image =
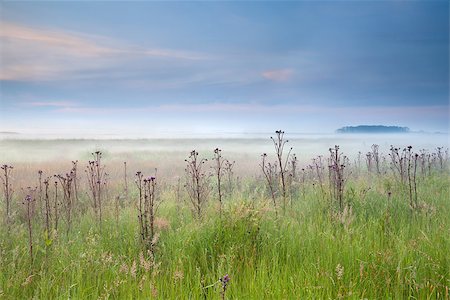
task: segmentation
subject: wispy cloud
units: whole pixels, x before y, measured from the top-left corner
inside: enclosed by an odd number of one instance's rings
[[[0,80],[18,80],[27,81],[58,80],[83,73],[89,75],[92,71],[107,70],[112,67],[117,67],[136,60],[148,58],[170,60],[199,60],[209,58],[205,55],[182,50],[150,48],[121,41],[114,40],[106,37],[54,29],[42,29],[8,22],[0,21],[0,42],[2,46],[0,50]]]
[[[272,81],[276,81],[280,82],[287,81],[293,77],[294,71],[291,69],[278,69],[274,70],[267,70],[262,72],[261,75],[264,78]]]
[[[1,22],[2,29],[0,32],[0,38],[7,43],[22,42],[37,45],[40,47],[45,46],[49,48],[57,49],[66,51],[67,55],[86,57],[93,57],[113,53],[117,50],[100,45],[95,41],[95,37],[91,36],[91,39],[77,35],[77,34],[54,30],[46,29],[37,29],[25,26],[7,22]],[[34,50],[36,49],[30,48],[27,50]]]
[[[46,107],[63,108],[76,107],[79,105],[78,104],[73,102],[67,101],[37,101],[33,102],[29,102],[21,103],[25,106],[32,107]]]

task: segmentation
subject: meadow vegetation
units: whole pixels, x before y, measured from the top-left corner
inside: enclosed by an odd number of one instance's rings
[[[1,175],[3,185],[0,209],[2,226],[0,230],[0,299],[329,299],[450,299],[450,183],[448,149],[417,150],[410,146],[393,146],[384,154],[375,143],[367,153],[346,156],[338,145],[330,148],[328,154],[303,161],[298,160],[283,131],[277,131],[272,139],[273,152],[262,153],[252,172],[239,171],[239,160],[228,158],[226,149],[213,148],[209,153],[194,150],[185,154],[185,161],[167,157],[151,168],[144,168],[138,163],[108,160],[108,154],[97,149],[84,161],[58,161],[52,164],[38,163],[29,167],[2,162]],[[164,170],[174,164],[185,166],[170,177]]]

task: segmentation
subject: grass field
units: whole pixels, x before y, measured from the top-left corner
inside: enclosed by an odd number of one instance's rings
[[[225,188],[221,208],[218,201],[217,184],[214,177],[207,176],[207,191],[201,217],[195,215],[184,184],[184,159],[190,153],[155,151],[159,155],[148,160],[152,152],[148,150],[133,160],[133,152],[118,157],[107,153],[104,157],[108,178],[103,188],[103,216],[101,224],[93,208],[85,170],[89,154],[78,155],[78,197],[72,196],[72,222],[69,230],[61,187],[59,191],[60,216],[59,225],[55,230],[55,212],[52,204],[48,211],[51,230],[47,230],[43,192],[26,190],[39,185],[37,170],[43,170],[43,177],[70,171],[70,157],[66,162],[59,156],[55,159],[14,161],[11,178],[13,190],[10,221],[3,220],[0,232],[0,299],[403,299],[450,299],[450,181],[447,156],[443,168],[434,160],[423,174],[417,170],[417,201],[412,207],[409,181],[401,182],[385,151],[380,172],[368,170],[364,161],[358,165],[356,155],[346,162],[345,185],[343,189],[343,207],[337,205],[332,179],[326,162],[320,182],[306,160],[300,164],[284,200],[279,183],[280,177],[275,177],[276,198],[272,200],[267,184],[259,167],[259,154],[250,159],[236,150],[231,156],[237,161],[231,184]],[[155,212],[155,233],[151,238],[151,248],[142,240],[138,217],[138,190],[134,182],[134,173],[141,169],[146,175],[153,175],[153,167],[158,167],[156,200],[162,204]],[[128,192],[126,196],[121,162],[125,157],[128,161]],[[25,196],[32,193],[33,201],[29,215]],[[52,176],[48,199],[56,199]],[[5,196],[2,194],[1,217],[5,216]],[[4,142],[3,146],[13,158],[12,146]],[[230,279],[225,288],[221,280],[227,273]],[[32,256],[30,256],[30,234],[32,242]],[[208,165],[204,173],[212,172]],[[212,154],[202,153],[210,159]]]

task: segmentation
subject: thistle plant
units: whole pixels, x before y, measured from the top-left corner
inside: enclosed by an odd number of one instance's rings
[[[277,177],[278,179],[277,164],[275,163],[271,163],[267,161],[267,155],[268,154],[264,153],[261,156],[261,160],[260,167],[263,173],[268,189],[269,189],[276,215],[277,213],[277,203],[276,199],[277,187]]]
[[[50,237],[51,227],[51,209],[49,193],[49,184],[51,177],[49,177],[45,179],[43,183],[44,185],[44,194],[45,214],[45,223],[46,227],[45,235],[48,237]]]
[[[103,152],[97,151],[91,154],[94,159],[88,162],[88,165],[85,170],[87,175],[89,189],[92,202],[95,214],[97,218],[100,229],[101,231],[102,221],[102,207],[103,187],[105,183],[106,175],[104,167],[101,163],[102,153]]]
[[[44,212],[43,195],[43,184],[42,180],[43,172],[44,171],[40,170],[38,172],[38,188],[39,186],[38,193],[38,202],[39,212],[41,217],[44,218]]]
[[[288,168],[288,183],[290,202],[291,207],[292,207],[293,201],[293,196],[295,185],[297,182],[297,174],[298,160],[296,154],[291,154],[289,159]]]
[[[58,191],[58,182],[56,179],[54,182],[55,191],[54,202],[54,228],[56,232],[58,230],[59,212],[59,206]],[[54,175],[55,177],[58,175]]]
[[[297,176],[297,174],[298,160],[296,154],[291,154],[289,161],[289,174],[292,179],[295,180]]]
[[[414,165],[413,178],[413,183],[414,199],[415,205],[416,207],[418,206],[418,202],[417,185],[417,170],[418,160],[419,154],[415,153],[414,156]]]
[[[428,154],[427,157],[428,173],[430,176],[432,172],[431,172],[433,164],[433,156],[432,154]]]
[[[221,284],[220,295],[221,295],[221,299],[223,300],[225,299],[225,295],[228,285],[230,281],[230,278],[228,274],[227,274],[222,277],[221,277],[215,282],[214,283],[207,286],[204,286],[203,279],[202,282],[202,291],[205,298],[206,298],[206,293],[203,291],[209,288],[213,287],[219,284]]]
[[[420,151],[420,154],[412,152],[412,146],[407,146],[400,152],[399,148],[395,148],[391,145],[391,153],[389,154],[391,158],[391,168],[395,174],[398,174],[402,190],[408,194],[410,208],[414,209],[418,208],[417,181],[417,170],[419,165],[421,166],[422,174],[425,175],[426,171],[425,165],[428,164],[428,173],[431,174],[432,159],[433,155],[428,155],[425,150]]]
[[[324,185],[324,169],[325,171],[323,156],[320,155],[316,158],[312,159],[312,163],[309,167],[309,168],[312,172],[313,176],[313,179],[318,182],[323,196],[324,194],[325,196]]]
[[[1,168],[2,172],[1,177],[5,202],[6,209],[5,212],[5,224],[6,222],[8,229],[11,221],[11,203],[13,192],[11,181],[11,176],[13,168],[13,166],[5,164],[1,166]]]
[[[141,238],[147,250],[154,254],[155,238],[155,217],[159,207],[162,201],[157,196],[157,184],[155,176],[151,176],[145,179],[142,172],[136,172],[136,184],[139,191],[138,214],[139,226]]]
[[[222,215],[223,197],[223,178],[227,169],[226,168],[228,167],[231,173],[232,165],[233,164],[230,164],[228,160],[224,159],[221,154],[222,150],[218,148],[217,148],[215,149],[214,150],[214,155],[212,159],[212,160],[214,164],[212,167],[214,171],[214,175],[216,179],[218,193],[218,197],[220,208],[219,206],[220,215]]]
[[[371,147],[371,155],[373,159],[375,165],[375,169],[377,173],[377,174],[381,174],[380,164],[380,160],[379,145],[375,144],[374,143]]]
[[[108,172],[107,174],[105,171],[103,178],[102,185],[103,185],[102,190],[102,217],[103,215],[103,209],[104,204],[103,201],[110,199],[110,191],[109,187],[110,179],[109,181],[110,176]]]
[[[339,146],[335,144],[335,147],[329,149],[330,154],[329,165],[329,172],[331,192],[331,196],[338,204],[340,213],[344,211],[344,189],[347,177],[345,176],[344,171],[346,167],[347,163],[347,159],[339,150]]]
[[[447,154],[444,153],[443,148],[444,147],[437,147],[436,150],[436,154],[437,160],[439,164],[439,167],[440,171],[443,171],[445,166],[446,157],[448,156],[448,149],[446,152]]]
[[[224,300],[225,300],[225,294],[228,286],[229,280],[230,282],[230,278],[227,273],[226,275],[222,277],[219,279],[222,284],[221,295],[221,299]]]
[[[146,240],[145,234],[144,217],[144,204],[143,200],[144,192],[144,186],[143,179],[144,177],[141,171],[136,172],[136,177],[135,181],[138,191],[138,218],[141,237],[142,241]]]
[[[306,187],[306,183],[307,169],[303,168],[301,170],[301,185],[302,197],[305,198]]]
[[[407,169],[407,173],[406,171],[408,182],[409,202],[411,209],[415,209],[418,207],[417,190],[417,183],[416,179],[418,159],[419,155],[417,153],[413,153],[412,148],[412,146],[407,146],[404,158],[406,161]]]
[[[29,248],[30,264],[32,267],[34,259],[33,254],[33,226],[32,228],[34,212],[33,205],[35,201],[35,196],[36,188],[27,187],[28,191],[26,197],[25,195],[24,200],[22,203],[26,208],[26,215],[28,232],[29,244]]]
[[[156,183],[156,177],[152,176],[144,180],[144,190],[145,188],[144,197],[144,202],[146,214],[145,213],[146,235],[146,239],[148,243],[148,247],[152,254],[154,253],[155,233],[155,216],[159,207],[161,203],[157,196]]]
[[[57,177],[60,183],[63,193],[62,207],[63,207],[65,214],[64,214],[67,227],[67,234],[69,234],[71,230],[72,221],[73,207],[73,177],[71,173],[67,173],[64,175],[57,175]]]
[[[224,169],[226,174],[227,182],[227,192],[230,196],[231,195],[233,191],[234,173],[233,169],[235,164],[235,161],[232,162],[226,159]]]
[[[286,179],[287,173],[287,166],[291,150],[292,152],[292,146],[289,150],[285,158],[284,155],[284,150],[285,146],[288,141],[284,137],[285,132],[277,129],[275,138],[271,137],[273,142],[276,154],[279,170],[279,176],[283,201],[283,213],[286,209],[287,195],[287,183]]]
[[[72,161],[72,167],[71,172],[73,180],[74,196],[76,203],[79,203],[79,199],[78,192],[79,186],[77,173],[78,167],[78,160],[74,160],[76,161]]]
[[[418,160],[420,164],[420,171],[422,178],[426,176],[427,172],[427,163],[429,154],[426,149],[423,149],[419,151],[420,153],[418,159]]]
[[[355,163],[356,167],[357,165],[357,171],[359,175],[361,171],[362,152],[360,151],[358,151],[358,154],[357,159]]]
[[[209,176],[204,172],[203,167],[207,160],[208,159],[201,159],[197,151],[194,150],[190,152],[189,158],[185,159],[186,164],[185,173],[186,177],[186,181],[185,186],[187,190],[194,214],[199,218],[201,218],[203,209],[206,203],[209,189],[209,181],[208,183]]]
[[[394,175],[399,177],[401,184],[403,184],[406,180],[406,168],[407,164],[406,162],[407,150],[405,147],[401,152],[400,149],[391,145],[389,156],[390,156],[391,161],[390,165]]]

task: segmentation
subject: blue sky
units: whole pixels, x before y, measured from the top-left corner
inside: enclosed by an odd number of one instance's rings
[[[279,128],[292,132],[331,132],[340,126],[363,124],[382,124],[408,126],[414,130],[449,131],[449,1],[409,1],[243,2],[2,2],[0,16],[0,69],[0,130],[33,133],[134,133],[149,136],[163,132],[191,132],[204,133],[272,131]]]

